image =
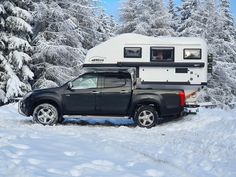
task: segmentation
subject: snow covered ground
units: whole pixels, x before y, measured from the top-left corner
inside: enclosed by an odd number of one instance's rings
[[[201,109],[199,114],[188,116],[178,120],[168,122],[151,129],[144,129],[132,126],[132,121],[124,119],[109,119],[109,122],[104,119],[92,119],[87,123],[83,120],[68,119],[64,124],[52,127],[33,124],[30,118],[23,117],[17,114],[17,104],[12,104],[0,108],[0,176],[9,177],[34,177],[38,176],[61,177],[75,176],[128,177],[144,176],[157,177],[236,177],[236,110],[226,111],[215,109]]]

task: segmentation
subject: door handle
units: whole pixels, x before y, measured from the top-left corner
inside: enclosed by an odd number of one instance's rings
[[[120,94],[121,93],[124,94],[125,93],[129,93],[129,91],[125,90],[121,90]]]
[[[96,91],[92,91],[93,94],[99,94],[101,92]]]

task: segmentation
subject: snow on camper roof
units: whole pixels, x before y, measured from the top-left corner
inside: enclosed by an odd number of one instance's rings
[[[119,41],[119,40],[123,41],[124,46],[126,44],[130,45],[131,44],[148,44],[152,45],[159,44],[166,44],[170,45],[179,44],[185,44],[183,45],[190,44],[205,44],[205,40],[201,38],[193,37],[172,37],[166,36],[152,37],[139,34],[131,33],[125,33],[112,38],[110,40],[114,40],[114,39]],[[109,40],[107,41],[108,43],[109,41]]]

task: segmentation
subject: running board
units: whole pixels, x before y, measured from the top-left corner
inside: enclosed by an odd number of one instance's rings
[[[127,116],[100,116],[86,115],[63,115],[63,118],[99,118],[97,119],[102,118],[100,119],[107,118],[131,118]]]

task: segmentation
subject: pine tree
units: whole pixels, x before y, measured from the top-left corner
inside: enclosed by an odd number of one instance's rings
[[[216,0],[207,0],[203,5],[205,8],[202,9],[205,11],[205,15],[204,15],[206,19],[205,26],[204,34],[203,35],[206,40],[207,38],[208,43],[211,44],[215,44],[217,39],[218,39],[221,23],[220,25],[219,14],[217,10]],[[211,53],[217,50],[213,50],[209,52]],[[211,47],[210,48],[211,50]]]
[[[176,33],[177,31],[177,30],[179,27],[179,19],[176,8],[174,2],[174,0],[169,0],[168,3],[168,11],[171,17],[170,20],[171,18],[171,26]]]
[[[139,18],[138,18],[140,13],[142,13],[142,9],[144,9],[143,7],[142,0],[128,0],[123,2],[121,9],[121,19],[122,23],[118,31],[118,33],[130,33],[135,31],[136,27],[140,22],[139,23]]]
[[[109,38],[114,36],[117,29],[117,25],[114,20],[113,17],[114,16],[109,16],[106,14],[105,13],[104,9],[100,9],[99,12],[99,14],[97,18],[98,27],[97,28],[98,36],[97,34],[98,39],[96,39],[100,42],[102,42],[108,40]]]
[[[58,0],[54,1],[50,0],[46,0],[35,4],[35,25],[34,32],[35,30],[34,44],[36,48],[33,58],[34,65],[33,66],[37,81],[34,85],[34,88],[54,87],[62,84],[73,77],[78,75],[80,71],[80,67],[85,57],[86,51],[98,43],[97,30],[98,25],[96,20],[95,5],[93,0],[70,0],[66,1],[62,0]]]
[[[223,23],[223,27],[222,25],[223,31],[222,31],[223,36],[222,37],[224,40],[225,41],[231,42],[235,40],[236,33],[234,20],[232,14],[230,10],[230,1],[228,0],[220,0],[220,17]]]
[[[173,36],[175,35],[174,31],[171,27],[171,16],[168,12],[166,8],[163,3],[163,0],[156,1],[148,0],[143,0],[143,3],[148,6],[145,8],[149,10],[149,15],[150,17],[148,23],[150,27],[151,34],[149,35],[154,36]],[[148,13],[147,11],[146,13]]]
[[[32,7],[32,2],[29,0],[5,0],[0,2],[0,62],[1,60],[0,69],[0,100],[3,102],[7,102],[11,99],[15,97],[21,96],[31,89],[29,81],[33,79],[33,74],[28,65],[31,60],[31,54],[32,48],[30,44],[30,41],[32,33],[32,28],[30,24],[32,20],[32,17],[29,11]]]
[[[224,104],[229,104],[236,101],[236,91],[235,93],[236,83],[235,81],[236,77],[236,66],[235,62],[236,52],[234,48],[235,44],[233,33],[230,32],[230,27],[225,28],[225,24],[233,24],[234,22],[233,20],[229,23],[226,22],[228,18],[225,18],[223,11],[230,13],[229,9],[228,10],[219,10],[216,5],[216,0],[207,0],[204,11],[207,12],[205,16],[207,20],[206,23],[206,27],[204,31],[204,36],[208,43],[209,53],[212,53],[214,57],[214,68],[212,76],[209,77],[209,82],[207,88],[202,96],[204,100],[211,101],[215,103]],[[230,4],[226,5],[229,8]],[[222,9],[222,7],[219,8]]]
[[[180,8],[180,24],[178,29],[177,30],[180,36],[189,37],[202,37],[205,27],[205,14],[203,10],[199,0],[182,0],[182,5]]]
[[[152,1],[154,0],[129,0],[124,3],[122,10],[122,14],[123,25],[122,23],[120,32],[123,33],[132,32],[145,35],[152,36],[166,36],[175,35],[174,31],[171,27],[170,20],[171,17],[167,10],[164,6],[162,0]]]

